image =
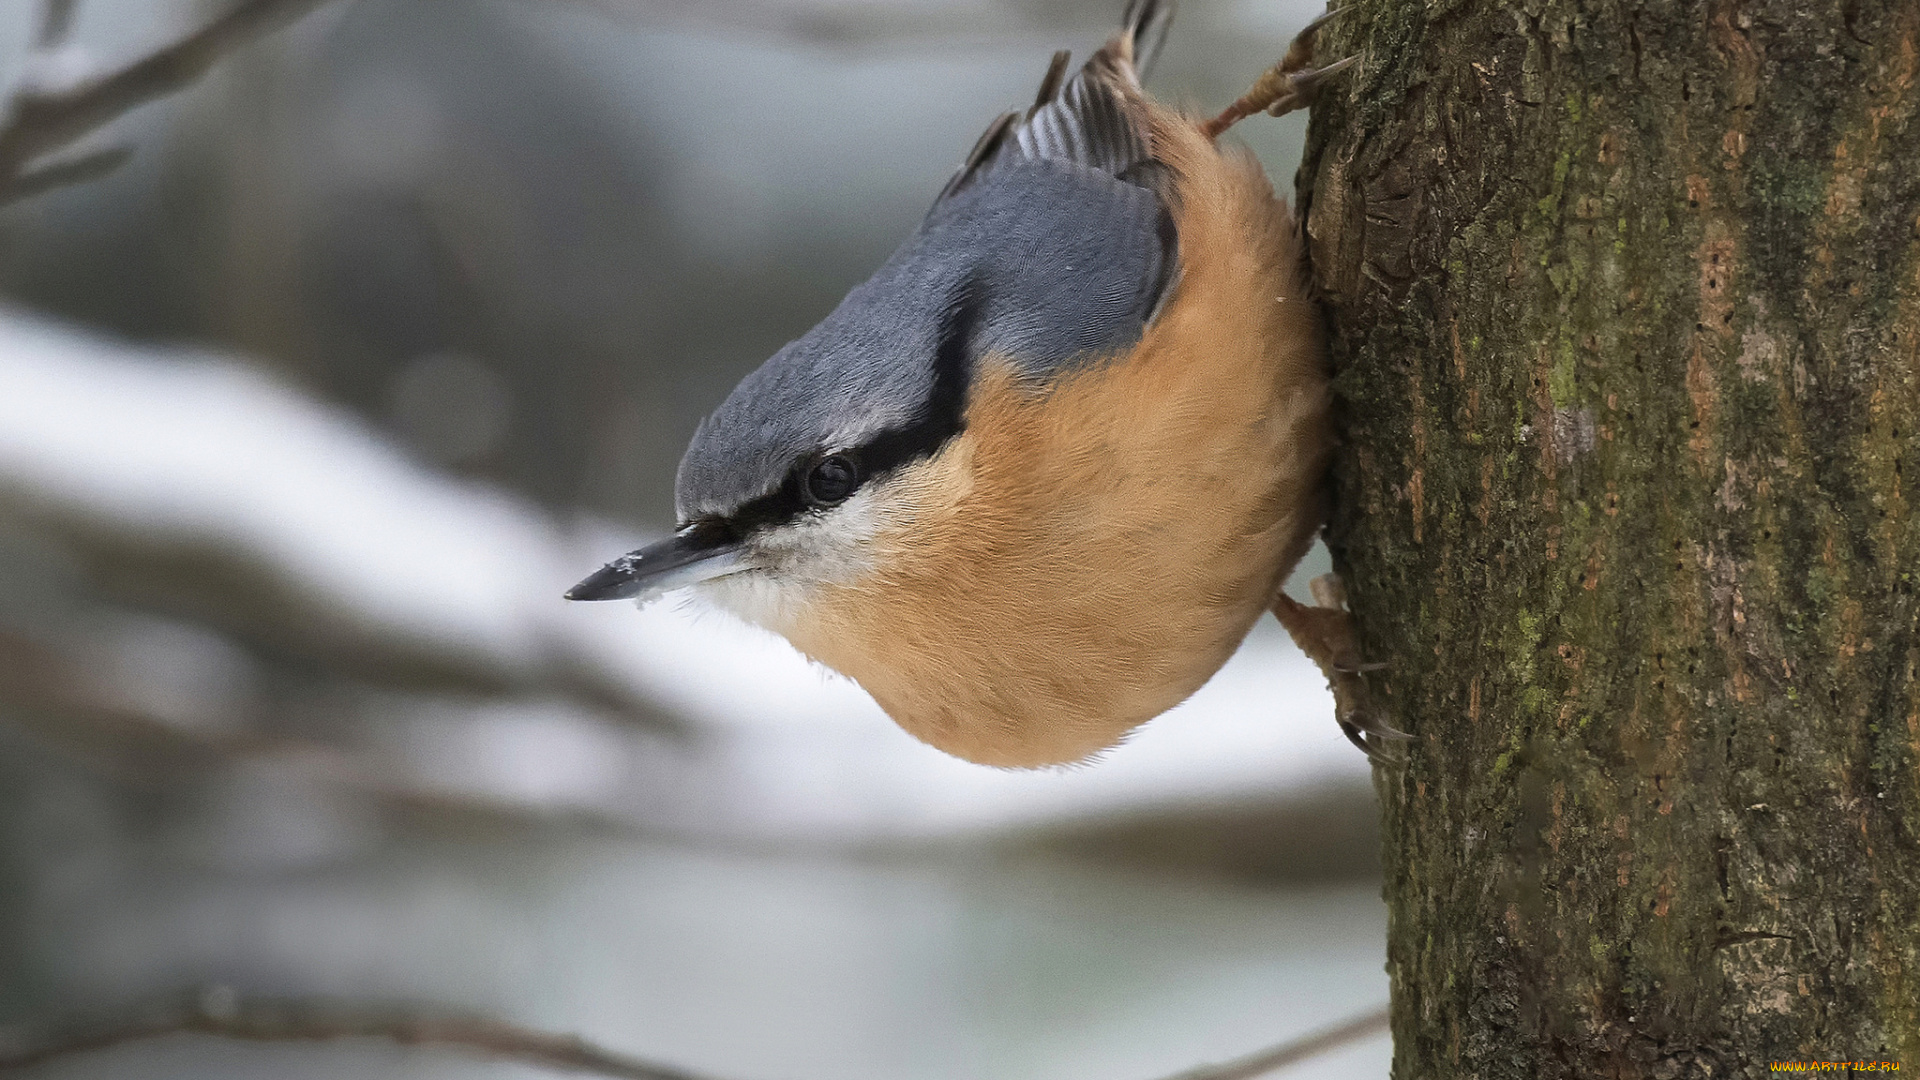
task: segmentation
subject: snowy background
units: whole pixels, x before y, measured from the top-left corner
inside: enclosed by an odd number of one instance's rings
[[[1094,765],[1012,774],[950,760],[901,734],[856,687],[807,664],[778,640],[690,604],[566,605],[558,595],[590,569],[670,525],[672,467],[693,426],[739,376],[818,317],[904,235],[987,118],[1028,97],[1053,48],[1097,46],[1118,3],[823,0],[707,5],[591,0],[342,0],[243,51],[191,91],[132,114],[104,135],[138,151],[116,175],[0,209],[0,1023],[112,1008],[179,987],[414,999],[470,1006],[732,1079],[1145,1078],[1248,1052],[1383,1003],[1383,936],[1368,765],[1338,734],[1322,679],[1269,621],[1203,691]],[[240,1046],[176,1037],[43,1066],[44,1077],[531,1076],[534,1071],[377,1046]],[[1151,85],[1163,95],[1217,106],[1274,58],[1313,5],[1188,0]],[[223,5],[94,0],[79,5],[83,63],[110,64],[177,35]],[[1298,118],[1241,128],[1284,187],[1299,152]],[[0,8],[0,84],[26,56],[34,5]],[[1384,1037],[1300,1068],[1384,1076]]]

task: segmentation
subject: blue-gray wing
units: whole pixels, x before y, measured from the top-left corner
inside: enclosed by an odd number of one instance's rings
[[[871,280],[855,290],[820,330],[901,343],[903,336],[937,351],[950,309],[963,301],[973,306],[964,350],[971,361],[993,351],[1014,361],[1026,374],[1043,380],[1073,365],[1125,350],[1137,342],[1162,297],[1175,262],[1176,239],[1170,217],[1157,192],[1071,160],[1021,157],[1003,161],[989,174],[937,204],[916,233]]]
[[[1130,5],[1121,29],[1072,79],[1061,82],[1069,56],[1058,52],[1029,111],[996,119],[945,187],[920,230],[876,277],[872,297],[898,297],[901,286],[928,288],[936,298],[957,274],[973,281],[983,307],[972,352],[999,351],[1042,379],[1079,360],[1113,354],[1137,341],[1169,285],[1177,260],[1177,237],[1162,191],[1164,168],[1155,160],[1140,77],[1164,35],[1172,5],[1148,0]]]

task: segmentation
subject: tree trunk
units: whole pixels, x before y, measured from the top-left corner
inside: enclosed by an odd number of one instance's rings
[[[1905,488],[1920,453],[1920,4],[1862,0],[1659,3],[1354,0],[1356,11],[1325,29],[1321,59],[1359,52],[1364,63],[1317,104],[1300,181],[1316,276],[1327,298],[1344,429],[1332,540],[1370,658],[1391,666],[1369,678],[1389,722],[1415,735],[1399,764],[1381,769],[1397,1078],[1765,1076],[1770,1060],[1920,1060],[1920,606],[1920,535]]]

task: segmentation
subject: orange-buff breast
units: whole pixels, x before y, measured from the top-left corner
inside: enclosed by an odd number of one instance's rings
[[[852,580],[819,586],[784,632],[805,653],[854,679],[909,733],[953,755],[993,766],[1030,767],[1086,760],[1197,690],[1231,655],[1305,550],[1322,519],[1322,478],[1330,445],[1327,377],[1319,316],[1307,298],[1293,218],[1250,153],[1217,149],[1191,119],[1155,106],[1151,119],[1156,156],[1172,168],[1171,205],[1179,235],[1179,277],[1161,312],[1134,349],[1036,388],[990,357],[975,376],[960,436],[891,480],[868,571]]]

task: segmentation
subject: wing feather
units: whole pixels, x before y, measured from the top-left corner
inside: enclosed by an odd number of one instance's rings
[[[1128,9],[1121,29],[1070,79],[1062,81],[1070,54],[1055,53],[1032,106],[1023,117],[1016,113],[1011,128],[1005,116],[997,118],[942,191],[937,205],[1010,160],[1065,160],[1132,182],[1139,166],[1153,159],[1141,74],[1158,51],[1173,10],[1168,0],[1137,0]]]

